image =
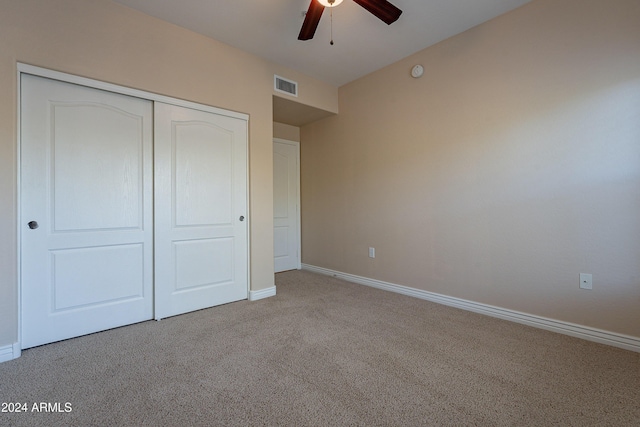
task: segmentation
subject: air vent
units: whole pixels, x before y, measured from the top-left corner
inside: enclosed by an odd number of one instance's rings
[[[285,93],[297,97],[298,95],[298,83],[284,78],[274,74],[274,90],[278,92]]]

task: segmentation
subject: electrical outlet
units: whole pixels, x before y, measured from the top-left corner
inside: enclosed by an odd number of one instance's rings
[[[373,247],[369,247],[369,257],[371,258],[375,258],[375,248]]]
[[[583,289],[591,290],[592,288],[592,274],[580,273],[580,288]]]

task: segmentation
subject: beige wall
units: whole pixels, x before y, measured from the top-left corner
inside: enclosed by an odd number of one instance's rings
[[[273,122],[273,137],[291,141],[295,141],[300,142],[300,128],[298,127],[276,122]]]
[[[304,263],[628,335],[640,337],[640,3],[636,0],[535,0],[529,4],[340,88],[339,115],[302,127],[302,230]],[[593,291],[578,289],[578,274],[593,273]],[[417,63],[424,65],[425,76],[412,80],[408,71]],[[368,246],[376,247],[376,259],[368,258]]]
[[[17,92],[17,62],[25,63],[249,114],[249,124],[251,251],[251,289],[258,290],[274,285],[273,265],[272,148],[273,129],[272,114],[273,74],[294,75],[304,90],[297,101],[318,108],[337,109],[337,89],[323,83],[220,43],[150,17],[107,0],[0,0],[0,200],[0,310],[0,346],[11,344],[17,340],[18,285],[17,270],[17,128],[16,124]]]

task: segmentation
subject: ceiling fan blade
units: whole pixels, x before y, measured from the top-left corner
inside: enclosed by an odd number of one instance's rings
[[[298,37],[298,40],[308,40],[313,38],[317,28],[319,22],[325,7],[316,0],[311,0],[311,1]]]
[[[394,22],[399,18],[403,11],[401,10],[386,0],[353,0],[358,4],[364,8],[384,22],[389,25]]]

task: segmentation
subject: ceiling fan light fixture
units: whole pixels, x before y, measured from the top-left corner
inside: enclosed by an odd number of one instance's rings
[[[335,7],[342,3],[343,0],[316,0],[325,7]]]
[[[319,22],[322,16],[324,9],[328,7],[332,17],[332,8],[341,4],[343,0],[311,0],[307,11],[304,16],[304,20],[297,40],[309,40],[313,38]],[[354,0],[354,2],[361,6],[379,19],[389,25],[397,20],[403,12],[387,0]]]

